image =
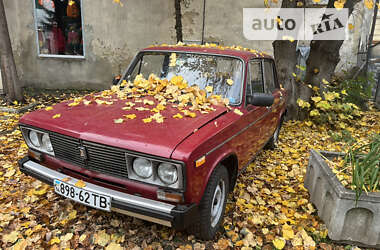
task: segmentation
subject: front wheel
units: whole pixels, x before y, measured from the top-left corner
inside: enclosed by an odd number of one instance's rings
[[[218,165],[214,170],[210,178],[200,204],[199,207],[199,214],[195,223],[189,228],[189,232],[200,238],[205,240],[209,240],[213,239],[215,235],[218,231],[223,221],[229,185],[228,170],[222,165]]]

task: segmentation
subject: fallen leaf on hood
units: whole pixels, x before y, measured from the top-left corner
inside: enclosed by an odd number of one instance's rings
[[[83,100],[84,105],[88,105],[91,104],[92,101],[90,100]]]
[[[62,117],[61,116],[61,114],[56,114],[51,117],[54,119]]]
[[[152,122],[152,118],[149,117],[144,119],[143,120],[144,123],[148,123]]]
[[[48,111],[53,110],[53,107],[49,106],[50,107],[46,107],[45,110]]]
[[[129,115],[124,115],[126,118],[131,119],[135,119],[136,117],[136,115],[134,114],[127,114]]]
[[[238,115],[242,116],[244,114],[238,109],[234,109],[234,111],[233,112]]]
[[[184,117],[179,113],[175,114],[177,115],[173,115],[173,118],[181,119]]]
[[[123,123],[124,120],[121,118],[117,119],[114,119],[114,123],[117,124]]]

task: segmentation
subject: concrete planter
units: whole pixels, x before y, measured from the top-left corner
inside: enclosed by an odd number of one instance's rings
[[[308,189],[310,196],[310,201],[317,207],[319,216],[324,222],[328,229],[328,235],[332,240],[359,245],[369,247],[380,248],[380,193],[367,193],[363,192],[358,201],[357,206],[355,203],[355,192],[344,187],[340,182],[327,164],[322,156],[317,152],[311,149],[309,161],[304,182],[304,186]],[[323,151],[319,152],[324,156],[331,159],[338,156],[342,156],[345,154]]]

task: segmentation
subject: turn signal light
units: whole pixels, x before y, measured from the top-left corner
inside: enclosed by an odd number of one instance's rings
[[[157,199],[173,202],[174,202],[178,203],[183,202],[183,195],[182,193],[166,192],[162,190],[158,189],[160,190],[157,190]]]
[[[43,155],[41,153],[34,151],[30,149],[28,151],[28,156],[40,162],[44,161],[43,160]]]

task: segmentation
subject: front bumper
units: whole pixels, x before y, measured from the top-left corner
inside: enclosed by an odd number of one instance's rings
[[[198,215],[198,209],[196,204],[186,205],[174,205],[133,195],[106,188],[86,182],[86,190],[106,195],[111,197],[111,210],[120,213],[167,226],[172,227],[178,230],[182,230],[189,226],[194,221],[194,217]],[[70,180],[66,182],[73,185],[79,180],[46,167],[32,160],[28,156],[19,161],[19,165],[21,172],[33,177],[49,185],[53,186],[54,179],[59,179],[70,178]]]

